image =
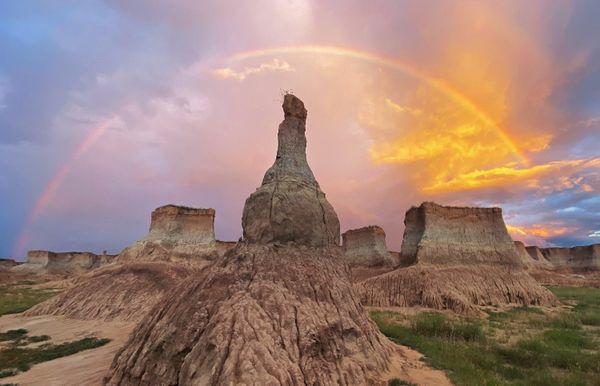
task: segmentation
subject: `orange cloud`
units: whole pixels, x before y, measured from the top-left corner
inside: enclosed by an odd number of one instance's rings
[[[533,236],[540,237],[545,239],[558,236],[564,235],[577,230],[577,228],[571,227],[560,226],[552,227],[540,225],[534,225],[526,227],[524,226],[517,226],[506,224],[507,230],[513,237],[518,239],[524,236]]]

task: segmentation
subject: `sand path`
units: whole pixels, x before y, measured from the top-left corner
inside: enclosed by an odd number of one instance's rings
[[[92,321],[70,319],[60,316],[47,316],[21,317],[16,315],[0,316],[0,331],[22,328],[29,330],[28,335],[49,335],[52,343],[59,343],[77,340],[92,336],[99,338],[108,338],[112,341],[101,347],[83,351],[73,355],[34,365],[31,369],[15,376],[0,379],[1,383],[15,383],[23,386],[28,385],[52,386],[89,385],[102,385],[102,379],[109,367],[116,352],[126,341],[136,323]]]

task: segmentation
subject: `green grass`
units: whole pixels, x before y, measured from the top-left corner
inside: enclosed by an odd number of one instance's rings
[[[14,375],[20,371],[26,371],[34,364],[48,361],[62,357],[71,355],[81,351],[102,346],[108,343],[110,339],[100,339],[89,337],[76,341],[63,343],[57,345],[51,344],[47,344],[37,347],[22,347],[10,346],[0,350],[0,377],[5,377]]]
[[[22,285],[30,285],[29,281],[26,282],[18,283],[15,285],[10,285],[0,286],[0,316],[8,314],[13,314],[22,312],[41,302],[42,302],[57,294],[61,290],[57,289],[37,289]]]
[[[459,385],[600,385],[600,328],[598,322],[600,315],[600,289],[587,288],[549,287],[563,302],[572,306],[557,312],[546,312],[534,307],[518,307],[505,312],[491,312],[487,320],[474,320],[449,314],[426,312],[410,316],[402,315],[391,312],[372,312],[371,316],[384,334],[396,342],[416,349],[425,355],[425,360],[434,367],[445,370],[452,381]]]

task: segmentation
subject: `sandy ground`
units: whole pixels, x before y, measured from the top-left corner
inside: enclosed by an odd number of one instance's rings
[[[102,379],[108,369],[117,350],[124,344],[135,324],[133,323],[76,320],[58,316],[46,316],[24,317],[10,315],[0,317],[0,331],[22,328],[28,329],[30,336],[39,335],[49,335],[52,343],[59,343],[76,340],[91,336],[99,338],[108,338],[112,341],[101,347],[80,352],[76,354],[35,365],[29,370],[12,377],[2,378],[0,383],[15,383],[23,386],[28,385],[52,386],[101,385]]]
[[[452,384],[443,371],[431,368],[425,364],[422,360],[423,355],[420,353],[407,347],[398,345],[396,354],[392,356],[389,370],[382,378],[389,379],[397,378],[421,386],[450,386]]]
[[[10,315],[0,317],[0,331],[22,328],[28,329],[30,336],[41,335],[49,335],[52,343],[59,343],[81,339],[90,336],[101,338],[108,338],[112,341],[104,346],[94,349],[86,350],[73,355],[34,365],[31,369],[12,377],[0,379],[1,383],[14,383],[24,386],[28,385],[49,386],[75,386],[102,385],[102,380],[108,369],[116,352],[126,341],[136,323],[93,321],[78,320],[57,316],[46,316],[24,317]],[[389,371],[383,375],[383,379],[398,378],[409,381],[418,385],[438,385],[443,386],[451,384],[444,372],[428,367],[421,359],[423,355],[414,350],[401,346],[397,346],[397,352],[393,355]]]

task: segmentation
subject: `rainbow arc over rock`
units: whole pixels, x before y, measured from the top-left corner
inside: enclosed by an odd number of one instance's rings
[[[531,162],[511,138],[510,134],[474,102],[443,80],[429,75],[416,67],[397,58],[367,51],[333,46],[315,45],[303,45],[301,46],[277,47],[239,52],[228,57],[224,61],[230,63],[242,61],[253,58],[286,54],[306,54],[327,55],[359,60],[375,63],[383,67],[402,72],[426,84],[442,93],[455,102],[461,107],[472,114],[488,126],[496,130],[499,137],[519,159],[522,163],[527,165]],[[105,133],[115,115],[95,126],[75,148],[66,162],[49,181],[37,199],[13,249],[15,256],[22,254],[27,241],[29,229],[46,208],[76,163]]]
[[[413,65],[394,57],[372,52],[334,46],[308,45],[281,47],[259,49],[237,53],[227,58],[227,62],[236,62],[254,58],[286,54],[312,54],[336,56],[366,61],[404,73],[418,80],[439,91],[488,126],[494,129],[501,140],[523,164],[529,165],[530,161],[526,154],[517,145],[507,130],[500,125],[482,108],[473,101],[443,80],[429,75]]]

